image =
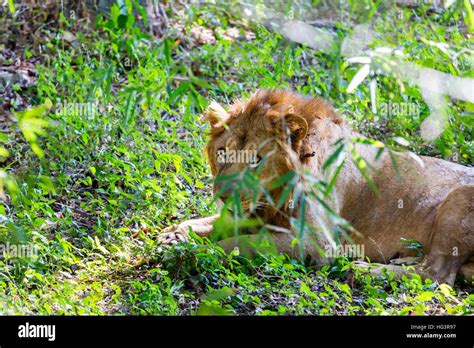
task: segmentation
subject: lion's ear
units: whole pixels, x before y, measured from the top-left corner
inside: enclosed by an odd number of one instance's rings
[[[205,121],[209,122],[212,128],[216,128],[220,127],[225,124],[228,120],[230,116],[226,110],[219,104],[215,101],[211,101],[211,102],[205,112],[201,119],[201,121]]]
[[[307,135],[309,127],[307,121],[302,117],[296,114],[293,106],[289,105],[282,108],[272,109],[267,112],[267,117],[269,117],[271,121],[271,126],[275,129],[277,133],[281,134],[281,131],[291,140],[292,146],[295,151],[299,152],[302,144]]]
[[[296,152],[300,152],[303,141],[308,133],[309,126],[307,121],[302,117],[295,114],[293,108],[290,107],[289,110],[283,112],[280,110],[271,110],[266,113],[270,120],[271,127],[275,130],[277,134],[286,134],[285,138],[291,140],[292,147]]]
[[[292,143],[296,143],[299,144],[306,137],[308,130],[308,124],[306,120],[302,117],[292,113],[286,115],[285,118],[286,125],[289,131],[291,137]]]

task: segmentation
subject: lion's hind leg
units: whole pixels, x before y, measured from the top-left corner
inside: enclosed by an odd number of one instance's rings
[[[296,250],[290,246],[294,237],[290,234],[284,233],[267,233],[263,234],[241,235],[224,239],[218,242],[225,251],[229,252],[236,248],[239,249],[241,255],[248,257],[254,257],[260,253],[283,253],[292,257],[296,257]]]
[[[433,229],[429,250],[418,269],[421,275],[439,282],[453,285],[457,274],[464,263],[472,256],[474,256],[474,185],[465,185],[457,188],[452,191],[438,209]]]
[[[293,234],[281,232],[268,232],[270,233],[242,235],[221,240],[219,243],[227,253],[238,247],[241,255],[252,258],[259,254],[285,254],[291,258],[294,259],[320,265],[328,263],[328,259],[323,256],[319,247],[305,240],[294,244],[295,237]],[[304,244],[304,247],[299,246]]]
[[[458,278],[465,280],[468,284],[473,285],[474,285],[474,258],[470,258],[473,260],[467,262],[463,264],[458,272]]]

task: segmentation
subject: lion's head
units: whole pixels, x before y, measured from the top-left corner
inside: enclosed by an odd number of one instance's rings
[[[214,178],[228,176],[248,170],[259,170],[259,181],[274,197],[281,193],[271,189],[272,182],[286,173],[307,162],[315,153],[316,149],[312,148],[308,140],[308,134],[317,126],[318,120],[330,118],[337,123],[341,121],[328,103],[319,98],[303,96],[293,92],[282,90],[260,90],[247,100],[237,100],[226,110],[215,102],[211,103],[203,118],[211,124],[210,140],[205,149]],[[230,191],[224,188],[224,182],[216,181],[214,185],[214,193],[225,201]],[[241,196],[243,209],[248,211],[250,204],[250,198]],[[259,200],[266,199],[261,194]]]

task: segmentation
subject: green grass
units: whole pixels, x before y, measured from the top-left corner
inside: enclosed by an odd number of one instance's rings
[[[109,20],[99,20],[95,29],[77,33],[74,46],[61,38],[75,23],[64,19],[58,35],[49,37],[46,45],[50,57],[37,66],[39,74],[35,86],[14,93],[29,96],[33,112],[16,114],[18,122],[11,125],[11,136],[0,138],[10,155],[4,156],[3,169],[8,175],[6,191],[10,197],[1,206],[0,241],[12,243],[29,243],[40,248],[37,259],[8,257],[0,260],[0,314],[250,314],[267,315],[290,314],[472,314],[474,299],[465,286],[450,289],[414,278],[396,282],[389,275],[384,279],[376,279],[351,269],[349,261],[341,259],[331,266],[315,271],[281,255],[263,255],[251,261],[235,254],[227,255],[218,247],[196,237],[194,242],[164,249],[157,245],[156,236],[162,228],[178,221],[213,213],[210,172],[202,152],[206,139],[206,127],[198,120],[210,97],[224,102],[249,94],[256,88],[284,87],[327,98],[361,133],[396,147],[395,137],[402,137],[410,141],[409,150],[472,165],[474,154],[472,104],[456,100],[448,100],[449,126],[435,142],[427,143],[419,136],[420,123],[430,114],[418,87],[405,83],[403,91],[395,77],[377,76],[379,102],[412,102],[420,107],[419,115],[372,115],[368,81],[364,81],[352,95],[345,90],[359,67],[347,64],[338,52],[327,55],[289,41],[260,25],[245,22],[222,8],[188,6],[179,18],[169,10],[170,23],[181,22],[182,32],[173,27],[165,38],[152,38],[136,24],[126,24],[116,15]],[[441,14],[429,14],[426,8],[386,10],[384,14],[376,14],[372,2],[369,11],[362,11],[349,1],[345,12],[352,21],[372,20],[377,35],[373,46],[396,46],[408,54],[411,62],[463,77],[473,77],[472,56],[459,51],[472,48],[458,24],[465,20],[465,11],[460,5]],[[195,24],[214,31],[237,27],[242,37],[234,42],[217,33],[214,43],[200,44],[191,33]],[[71,103],[89,103],[98,107],[96,112],[80,112],[63,107]],[[444,54],[435,47],[426,44],[428,40],[446,42],[453,48],[452,54]],[[352,26],[349,21],[336,23],[337,33],[341,38],[350,34]],[[25,59],[37,53],[28,49],[23,52]],[[252,32],[254,39],[244,38]]]

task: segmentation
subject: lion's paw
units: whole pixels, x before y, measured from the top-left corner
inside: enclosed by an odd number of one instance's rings
[[[175,225],[165,228],[162,232],[158,237],[158,243],[165,245],[172,245],[180,243],[178,242],[183,242],[188,240],[189,231],[189,225],[180,224],[179,225]]]

